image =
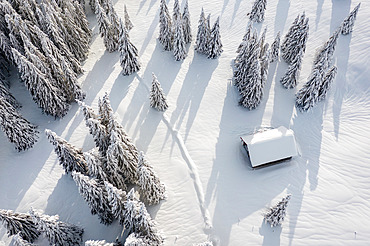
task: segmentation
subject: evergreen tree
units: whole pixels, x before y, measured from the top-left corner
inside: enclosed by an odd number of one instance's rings
[[[268,70],[269,66],[269,62],[270,52],[268,49],[269,44],[267,42],[262,49],[263,53],[262,56],[260,60],[261,68],[261,82],[262,88],[264,87],[267,81]]]
[[[160,31],[159,36],[158,38],[164,49],[169,51],[172,50],[172,41],[173,37],[172,32],[172,23],[171,19],[166,2],[164,1],[166,0],[161,0],[160,9],[160,21],[159,19],[160,25]]]
[[[220,56],[223,51],[222,47],[223,47],[222,43],[221,42],[221,38],[219,28],[219,17],[218,17],[212,29],[208,46],[209,51],[208,52],[208,58],[214,59]]]
[[[157,175],[153,169],[148,163],[143,153],[144,152],[140,152],[139,157],[138,168],[137,173],[138,171],[138,180],[139,192],[143,201],[149,205],[158,204],[162,200],[166,198],[165,191],[165,186],[160,181]]]
[[[146,239],[135,233],[131,233],[126,239],[124,246],[148,246],[151,245],[146,242]]]
[[[178,20],[181,24],[182,17],[180,11],[179,0],[175,0],[174,2],[173,11],[173,17],[172,19],[175,24]]]
[[[293,61],[294,62],[290,65],[289,66],[287,71],[284,76],[280,79],[280,81],[285,88],[290,89],[295,87],[298,83],[299,76],[302,64],[303,55],[302,50],[295,58]]]
[[[247,30],[244,36],[243,37],[241,44],[239,45],[236,52],[239,53],[241,52],[242,48],[246,45],[247,45],[251,38],[252,28],[252,22],[249,22],[247,28]]]
[[[137,197],[136,196],[134,189],[132,188],[127,194],[126,198],[123,205],[124,208],[122,216],[123,220],[123,224],[124,228],[130,232],[136,232],[135,221],[136,223],[135,219],[137,215],[139,207],[139,201]]]
[[[261,77],[261,66],[259,61],[255,60],[252,64],[251,70],[248,74],[246,80],[245,86],[241,89],[241,94],[242,98],[241,98],[239,103],[244,107],[249,109],[250,110],[254,109],[260,104],[263,94],[263,87]]]
[[[208,40],[207,33],[207,26],[203,8],[202,9],[200,17],[198,24],[198,30],[197,35],[196,44],[195,48],[198,53],[205,54],[209,51],[206,49]]]
[[[160,111],[165,111],[168,107],[167,101],[164,94],[160,84],[157,78],[153,72],[152,74],[152,85],[150,95],[150,106]]]
[[[119,28],[120,23],[119,18],[113,6],[113,4],[112,0],[107,0],[107,12],[108,18],[111,24],[109,32],[111,36],[112,42],[112,48],[108,50],[113,51],[119,50],[118,49],[118,42],[120,29]]]
[[[7,87],[5,82],[1,77],[1,73],[0,76],[0,98],[10,104],[12,107],[17,108],[21,108],[21,106],[19,102],[18,102],[10,92],[8,87]]]
[[[11,245],[18,246],[35,246],[35,244],[29,242],[23,239],[20,235],[20,233],[19,233],[15,235],[14,235],[12,239]]]
[[[84,175],[78,172],[73,171],[72,176],[76,183],[78,187],[79,191],[81,195],[87,203],[90,208],[93,215],[97,214],[99,217],[101,223],[108,225],[113,222],[113,216],[112,211],[109,204],[108,198],[108,194],[105,188],[104,184],[98,182],[94,179]]]
[[[295,104],[297,108],[301,111],[306,111],[315,106],[317,101],[318,101],[318,88],[320,87],[321,81],[321,75],[320,71],[316,68],[314,66],[313,70],[310,75],[308,80],[303,86],[296,94],[296,100]]]
[[[134,27],[134,26],[130,19],[129,15],[127,11],[126,4],[124,4],[124,14],[125,26],[128,32],[129,31]]]
[[[162,235],[157,231],[155,221],[151,219],[150,214],[148,213],[144,203],[140,202],[138,202],[137,212],[134,220],[135,222],[134,229],[135,227],[134,232],[141,236],[141,237],[146,239],[148,243],[148,245],[162,245],[163,241],[164,241]]]
[[[183,26],[181,20],[182,19],[177,18],[179,19],[174,20],[175,27],[174,28],[174,37],[173,50],[174,56],[176,61],[184,60],[185,59],[187,55],[187,51],[186,51],[184,35],[183,30]]]
[[[7,231],[8,236],[17,235],[18,235],[24,240],[31,243],[33,242],[39,237],[40,233],[37,228],[37,227],[29,214],[21,213],[17,213],[10,210],[6,210],[0,209],[0,219],[2,222]]]
[[[45,113],[57,117],[62,117],[68,113],[69,107],[67,103],[65,98],[63,97],[62,92],[50,84],[45,75],[30,62],[22,55],[16,50],[12,47],[13,58],[18,68],[22,80],[25,82],[26,86],[34,100]]]
[[[58,157],[60,165],[62,165],[66,173],[74,171],[80,172],[86,175],[88,171],[86,162],[84,158],[82,150],[78,149],[67,142],[67,141],[56,135],[56,133],[46,128],[45,133],[50,143],[54,146],[54,150]]]
[[[81,245],[82,241],[82,235],[84,231],[83,229],[75,225],[59,221],[59,216],[57,215],[53,216],[49,216],[44,214],[40,214],[36,212],[31,208],[29,212],[31,216],[33,221],[37,226],[38,230],[49,240],[50,245],[61,246],[66,246]]]
[[[91,118],[94,119],[98,119],[98,115],[96,114],[92,108],[93,107],[87,106],[84,102],[78,101],[77,101],[83,113],[85,121],[86,121]]]
[[[106,13],[100,4],[98,0],[96,0],[95,7],[96,12],[95,12],[98,24],[99,30],[99,32],[101,36],[104,40],[104,44],[108,52],[112,52],[116,50],[117,50],[117,42],[115,42],[114,33],[114,29],[113,31],[112,25],[107,16]]]
[[[206,241],[201,243],[195,244],[192,246],[213,246],[213,243],[210,241]]]
[[[251,21],[258,22],[262,22],[264,19],[264,15],[266,7],[267,1],[265,0],[255,0],[254,4],[253,5],[252,10],[249,14],[249,17]]]
[[[288,195],[281,200],[278,204],[270,208],[268,212],[264,215],[265,221],[269,223],[272,227],[276,226],[281,225],[284,219],[286,212],[286,208],[291,197],[291,195]]]
[[[36,126],[32,124],[28,121],[18,112],[14,106],[9,103],[6,98],[5,98],[0,95],[0,127],[1,129],[7,137],[10,142],[15,144],[15,148],[19,151],[23,151],[33,147],[36,142],[38,137],[37,134],[39,133]]]
[[[280,41],[280,32],[278,32],[274,41],[271,46],[271,50],[270,63],[277,61],[279,58]]]
[[[191,43],[192,39],[191,27],[190,18],[189,8],[188,4],[188,0],[186,0],[182,16],[183,24],[184,39],[186,44],[189,43]]]
[[[95,143],[95,145],[99,150],[102,156],[105,156],[109,145],[109,132],[108,132],[106,127],[100,123],[100,121],[96,119],[91,118],[86,120],[86,124],[89,129],[90,134],[92,135]]]
[[[87,164],[89,177],[93,178],[102,182],[105,181],[109,180],[108,179],[107,175],[103,167],[104,160],[105,159],[101,157],[99,151],[97,154],[94,148],[93,151],[89,152],[83,152],[84,158]]]
[[[210,22],[211,14],[208,14],[207,18],[206,19],[205,38],[206,37],[205,39],[204,54],[208,55],[209,50],[209,46],[211,31],[211,27]]]
[[[353,28],[356,18],[358,11],[360,7],[361,3],[359,3],[353,10],[349,15],[343,22],[341,26],[341,33],[344,35],[346,35],[352,32]]]
[[[324,79],[323,77],[323,82],[319,90],[318,95],[318,101],[325,99],[327,93],[330,88],[330,87],[334,80],[337,73],[337,68],[336,66],[332,66],[327,72],[325,75]]]
[[[139,70],[141,66],[138,59],[138,51],[136,47],[132,44],[129,38],[129,36],[126,29],[121,20],[120,25],[120,35],[119,42],[120,60],[121,66],[123,69],[122,74],[125,75],[129,75]]]
[[[120,225],[125,225],[126,221],[126,217],[124,217],[125,211],[126,210],[125,205],[125,201],[127,200],[126,193],[126,192],[113,186],[113,185],[108,182],[104,182],[108,194],[108,198],[111,209],[114,217],[119,220]]]
[[[94,240],[89,240],[85,242],[85,246],[115,246],[115,244],[113,243],[109,243],[104,240],[98,240],[100,241]]]

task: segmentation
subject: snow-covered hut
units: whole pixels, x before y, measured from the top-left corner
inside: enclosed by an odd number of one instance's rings
[[[293,130],[281,126],[277,128],[255,133],[255,134],[243,136],[241,138],[242,143],[244,147],[247,151],[252,167],[256,167],[288,159],[298,155],[296,143]]]

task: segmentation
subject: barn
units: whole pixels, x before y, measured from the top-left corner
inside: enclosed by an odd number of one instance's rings
[[[265,165],[272,164],[285,160],[289,159],[298,155],[298,152],[293,130],[280,126],[280,127],[253,134],[240,137],[243,145],[248,154],[251,164],[253,168],[258,167]]]

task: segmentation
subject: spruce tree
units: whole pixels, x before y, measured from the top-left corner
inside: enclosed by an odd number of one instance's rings
[[[189,43],[191,43],[192,39],[191,27],[190,18],[189,8],[188,4],[188,0],[186,0],[182,16],[183,24],[184,39],[186,44]]]
[[[303,55],[302,50],[294,59],[292,64],[290,65],[289,66],[287,71],[284,76],[280,79],[280,81],[285,88],[290,89],[295,87],[298,83],[299,76],[302,64]]]
[[[104,240],[89,240],[85,242],[85,246],[115,246],[115,244],[113,243],[109,243]]]
[[[108,182],[104,182],[108,194],[108,198],[111,209],[114,217],[119,220],[120,225],[125,225],[126,217],[124,216],[126,208],[125,207],[125,201],[127,200],[126,193],[126,192],[113,186],[113,185]]]
[[[205,39],[204,50],[204,54],[208,55],[209,50],[209,46],[211,31],[211,26],[210,22],[211,14],[207,14],[209,15],[207,16],[205,24],[206,24],[205,33]]]
[[[38,230],[49,240],[50,245],[61,246],[72,246],[77,245],[75,246],[81,245],[82,241],[82,235],[84,230],[78,226],[71,224],[65,222],[59,221],[59,216],[57,215],[53,216],[49,216],[44,214],[37,213],[31,208],[29,212],[31,216],[33,221],[37,226]]]
[[[341,26],[341,33],[344,35],[346,35],[352,32],[353,28],[356,18],[358,11],[360,7],[361,3],[359,3],[353,10],[349,15],[343,22]]]
[[[144,203],[140,202],[138,202],[137,212],[134,219],[135,223],[134,228],[134,232],[141,236],[141,237],[146,239],[149,245],[153,245],[157,246],[162,244],[164,240],[161,234],[157,231],[155,221],[151,219],[150,214],[148,213]]]
[[[332,66],[326,73],[323,79],[323,82],[320,88],[319,87],[318,97],[318,101],[325,99],[327,93],[336,76],[337,72],[337,68],[336,66]]]
[[[120,36],[119,40],[120,62],[121,66],[123,69],[122,74],[125,75],[129,75],[139,70],[141,66],[138,59],[138,51],[136,47],[132,44],[129,38],[129,36],[126,29],[121,20],[120,25]]]
[[[160,31],[158,39],[159,41],[162,45],[164,49],[168,51],[172,50],[172,41],[173,37],[172,32],[172,23],[171,19],[166,2],[164,1],[166,0],[161,0],[160,7],[160,20],[159,18],[160,26]]]
[[[37,227],[33,221],[31,216],[29,214],[21,213],[14,212],[10,210],[6,210],[0,209],[0,220],[3,224],[7,231],[8,236],[17,235],[21,236],[20,237],[28,242],[32,243],[33,242],[39,237],[40,233]]]
[[[96,153],[95,149],[94,149],[90,152],[85,152],[83,153],[85,161],[86,161],[88,169],[88,173],[89,177],[93,178],[102,182],[107,181],[108,179],[107,174],[104,169],[103,162],[104,164],[104,158],[100,156],[100,152]]]
[[[138,234],[136,233],[131,233],[126,239],[124,246],[146,246],[150,245],[145,241],[147,240]]]
[[[135,222],[136,223],[135,219],[137,215],[139,207],[139,201],[137,197],[133,188],[127,193],[127,194],[123,204],[124,209],[123,211],[122,218],[124,218],[123,223],[124,228],[130,232],[136,232],[136,226]]]
[[[280,32],[278,32],[276,36],[274,41],[271,46],[271,50],[270,63],[277,61],[278,61],[279,57],[280,41]]]
[[[236,52],[239,53],[240,53],[244,46],[247,45],[251,38],[252,32],[252,22],[249,22],[247,28],[247,30],[245,34],[242,39],[242,41],[238,47]]]
[[[164,94],[160,84],[157,78],[153,72],[152,74],[152,85],[150,95],[150,106],[160,111],[165,111],[168,107],[167,101]]]
[[[175,24],[178,20],[181,24],[182,17],[180,11],[179,0],[175,0],[174,2],[173,11],[173,17],[172,19]]]
[[[198,27],[196,43],[195,48],[198,53],[205,54],[209,51],[206,49],[208,40],[207,35],[207,26],[203,8],[200,15],[200,18],[198,23]]]
[[[120,20],[113,6],[113,4],[112,0],[107,0],[107,16],[111,24],[110,27],[109,33],[111,36],[112,42],[112,46],[109,50],[110,52],[118,50],[118,43],[120,28],[119,30]]]
[[[89,129],[89,131],[93,138],[95,143],[95,145],[99,150],[102,156],[105,156],[109,145],[109,133],[104,125],[101,124],[99,120],[91,118],[90,118],[86,120],[86,124]]]
[[[153,169],[149,164],[144,155],[141,151],[139,155],[138,170],[137,169],[138,176],[138,180],[139,192],[143,201],[149,205],[158,204],[162,200],[166,198],[165,192],[165,188],[164,184],[160,182],[159,178]]]
[[[247,81],[241,90],[241,94],[240,105],[250,110],[254,109],[260,104],[263,94],[263,87],[261,77],[261,67],[260,62],[256,59],[252,64],[252,65],[251,69],[246,78],[246,82]]]
[[[21,237],[19,233],[15,235],[14,235],[12,239],[11,245],[18,246],[36,246],[36,245],[25,240]]]
[[[98,116],[92,108],[93,107],[91,107],[87,105],[83,102],[79,101],[77,101],[80,107],[80,110],[82,110],[84,117],[85,121],[86,121],[91,118],[94,119],[98,119]]]
[[[84,158],[82,150],[75,147],[70,144],[62,138],[56,135],[56,133],[46,128],[45,133],[50,143],[54,146],[54,150],[58,157],[60,165],[62,165],[66,173],[74,171],[80,172],[86,175],[88,171],[86,162]]]
[[[268,212],[264,215],[265,221],[267,222],[273,227],[280,225],[281,225],[284,219],[286,213],[286,209],[289,201],[291,197],[291,195],[288,195],[282,199],[278,204],[270,208]]]
[[[104,185],[104,184],[98,182],[94,179],[84,175],[78,172],[73,171],[72,176],[75,181],[77,186],[78,186],[79,192],[90,208],[93,215],[97,214],[99,218],[101,223],[108,225],[113,222],[113,216],[112,211],[109,204],[108,198],[108,194]]]
[[[173,50],[174,56],[176,61],[180,61],[185,59],[187,55],[187,51],[185,46],[185,42],[183,30],[183,27],[180,17],[175,20],[174,21],[175,26],[174,27],[174,31]]]
[[[99,30],[99,32],[101,36],[104,40],[104,44],[108,52],[112,52],[116,50],[117,50],[117,42],[115,41],[114,32],[113,27],[112,29],[112,24],[109,20],[104,9],[103,8],[100,4],[98,0],[96,0],[95,7],[96,12],[95,12],[98,24]]]
[[[267,1],[265,0],[255,0],[254,4],[253,5],[252,10],[249,14],[249,17],[251,21],[258,22],[262,22],[264,19],[264,15],[266,7]]]
[[[130,19],[129,15],[127,11],[126,4],[124,4],[124,14],[125,26],[128,32],[129,31],[134,27],[134,26]]]
[[[7,137],[10,142],[15,144],[15,149],[18,151],[23,151],[33,147],[37,140],[38,136],[37,134],[39,133],[36,126],[32,124],[27,120],[18,112],[14,106],[9,103],[6,98],[0,96],[0,127],[1,129]]]
[[[8,87],[6,84],[5,80],[2,79],[0,73],[0,98],[1,98],[11,105],[12,107],[16,108],[20,108],[21,106],[20,104],[14,97],[10,92]]]
[[[208,47],[208,58],[214,59],[220,56],[223,51],[222,46],[223,48],[222,42],[221,44],[221,39],[219,27],[219,17],[218,17],[212,29],[210,36]]]

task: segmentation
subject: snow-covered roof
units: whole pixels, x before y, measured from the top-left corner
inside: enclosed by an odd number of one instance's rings
[[[249,157],[253,168],[261,165],[291,157],[297,156],[298,154],[293,130],[280,126],[280,127],[262,132],[259,132],[252,135],[241,136],[242,141],[247,144],[249,153]]]

